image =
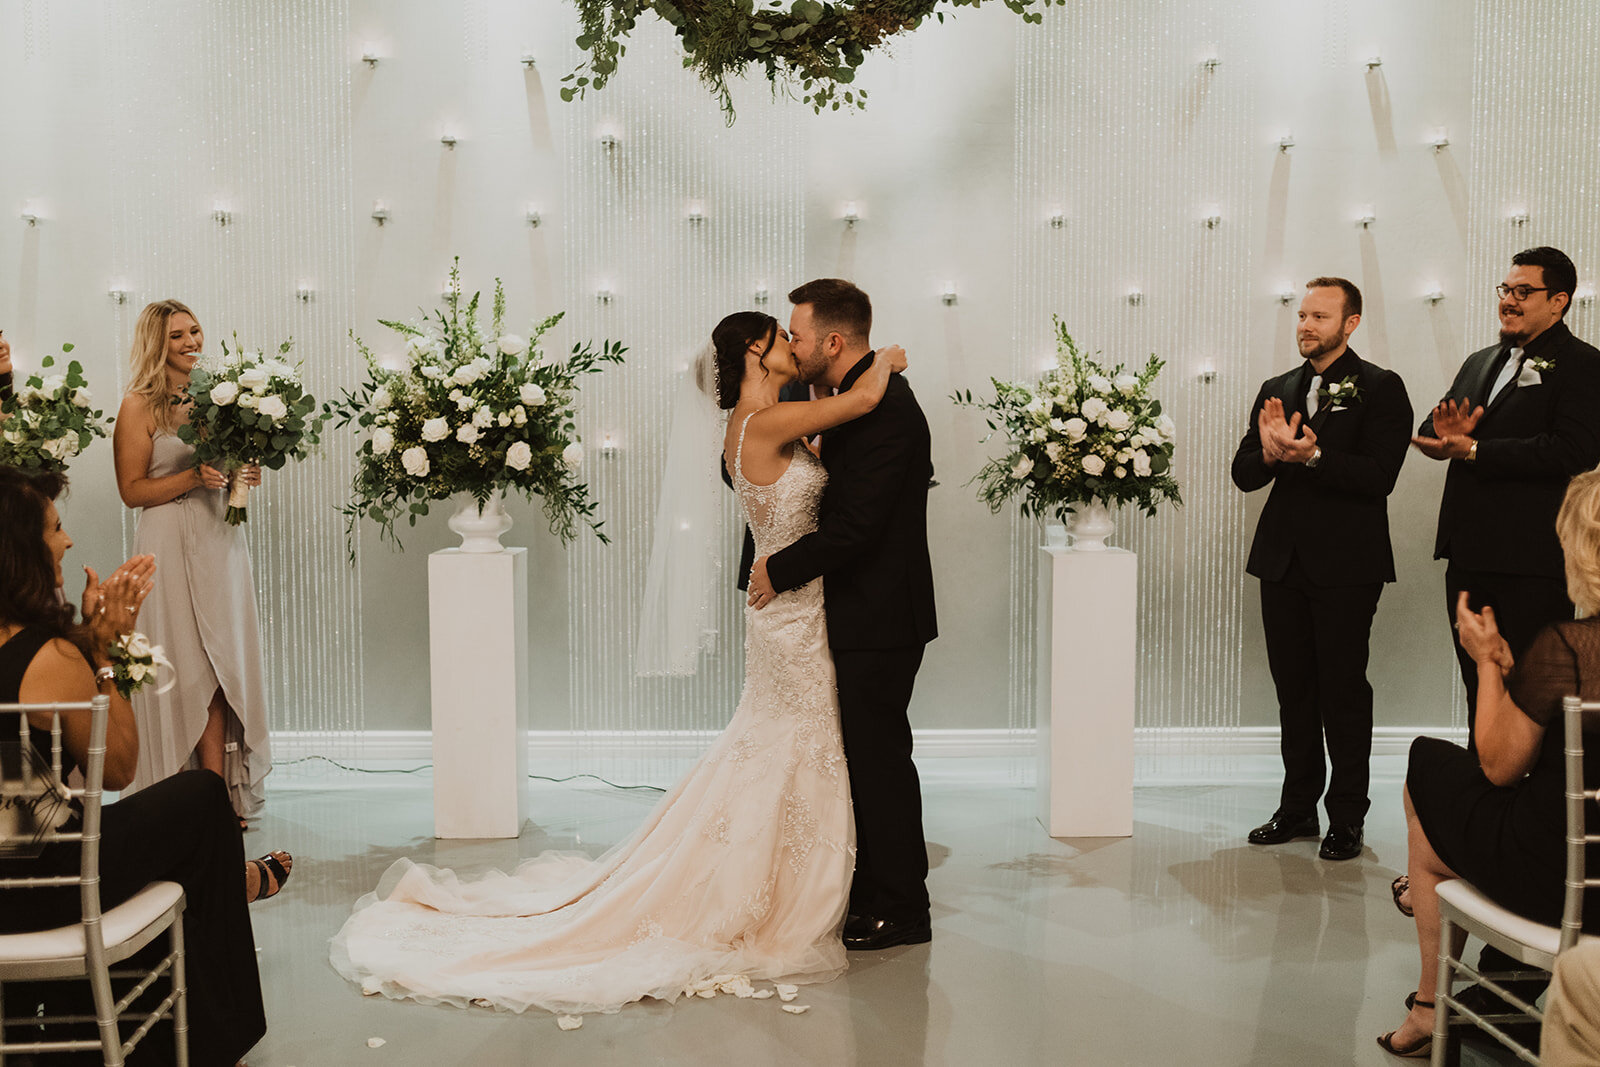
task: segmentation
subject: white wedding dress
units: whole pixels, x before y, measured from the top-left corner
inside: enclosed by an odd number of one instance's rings
[[[754,980],[825,981],[846,968],[840,933],[854,864],[854,833],[825,615],[821,578],[746,613],[746,677],[740,702],[727,729],[630,838],[599,858],[550,851],[523,863],[512,873],[492,872],[475,880],[401,859],[385,873],[375,893],[364,896],[332,943],[334,968],[368,992],[435,1003],[568,1013],[609,1012],[647,996],[672,1002],[698,981],[731,974]],[[742,477],[742,427],[733,481],[763,556],[814,530],[826,474],[820,462],[799,444],[785,473],[770,486],[755,486]]]

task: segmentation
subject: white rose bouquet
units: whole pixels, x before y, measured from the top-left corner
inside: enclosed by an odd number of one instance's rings
[[[981,408],[991,431],[1001,432],[1010,440],[1006,454],[987,463],[976,476],[980,498],[996,513],[1011,498],[1020,496],[1023,515],[1055,515],[1065,521],[1068,510],[1096,499],[1107,505],[1133,504],[1149,515],[1163,502],[1182,503],[1179,487],[1171,472],[1176,427],[1148,391],[1165,363],[1152,354],[1140,373],[1128,373],[1123,364],[1107,369],[1083,353],[1057,317],[1058,364],[1034,385],[991,379],[997,395],[991,400],[975,400],[970,390],[952,395],[957,405]]]
[[[565,359],[547,359],[539,346],[542,336],[562,319],[559,313],[534,326],[528,338],[504,332],[505,295],[497,279],[489,329],[479,319],[479,294],[463,299],[457,264],[443,308],[413,324],[379,320],[406,338],[408,363],[401,371],[382,368],[365,342],[355,339],[368,365],[368,380],[325,409],[343,425],[354,422],[370,436],[360,447],[350,503],[343,508],[353,555],[355,525],[365,516],[378,523],[383,536],[398,545],[393,524],[402,513],[410,526],[429,511],[430,502],[469,493],[481,508],[495,491],[541,497],[552,533],[569,543],[583,521],[605,542],[581,468],[584,451],[574,428],[579,378],[623,361],[624,346],[614,342],[575,345]]]
[[[78,360],[70,360],[64,373],[33,374],[0,405],[0,463],[33,471],[65,472],[69,460],[76,456],[97,437],[105,437],[112,420],[95,408]],[[40,363],[45,370],[55,367],[55,356],[45,356]],[[73,344],[62,345],[63,356],[73,351]]]
[[[232,352],[224,341],[221,361],[199,360],[192,371],[186,395],[175,402],[191,405],[190,422],[178,430],[180,439],[195,446],[195,462],[211,465],[230,477],[226,521],[233,526],[246,522],[249,488],[239,476],[239,469],[251,462],[276,471],[292,460],[304,459],[319,441],[319,431],[327,416],[318,413],[316,399],[303,389],[298,365],[292,365],[282,359],[292,348],[292,340],[281,344],[275,357],[242,350],[236,336]]]
[[[161,646],[151,644],[145,635],[137,631],[131,631],[123,635],[107,649],[113,673],[113,683],[124,700],[156,679],[159,668],[174,669]]]

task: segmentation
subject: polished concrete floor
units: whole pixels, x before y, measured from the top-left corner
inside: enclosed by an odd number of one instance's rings
[[[845,978],[800,992],[806,1015],[782,1013],[777,1000],[717,999],[639,1004],[563,1033],[551,1015],[467,1011],[363,997],[327,964],[326,943],[358,898],[398,856],[475,872],[553,847],[601,850],[628,832],[657,796],[588,784],[535,784],[533,818],[515,841],[451,842],[432,840],[430,777],[292,769],[274,776],[266,815],[246,838],[251,854],[283,846],[297,855],[293,879],[281,896],[253,910],[270,1030],[247,1060],[252,1067],[364,1064],[665,1064],[729,1061],[775,1064],[1262,1064],[1393,1064],[1373,1038],[1400,1022],[1419,967],[1412,926],[1391,905],[1388,884],[1405,863],[1397,760],[1377,762],[1364,856],[1342,864],[1319,861],[1313,840],[1271,848],[1249,847],[1242,836],[1274,808],[1273,761],[1240,760],[1221,784],[1144,784],[1136,789],[1132,839],[1051,840],[1034,818],[1035,799],[1027,768],[1003,760],[922,760],[935,935],[933,944],[853,956]],[[1463,1063],[1511,1062],[1467,1050]]]

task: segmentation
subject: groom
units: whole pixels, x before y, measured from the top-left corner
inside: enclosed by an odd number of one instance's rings
[[[820,454],[830,478],[821,500],[818,529],[775,554],[755,561],[749,583],[749,604],[761,609],[776,595],[824,575],[826,613],[856,825],[857,855],[843,942],[848,950],[870,950],[931,941],[926,848],[922,831],[920,793],[907,710],[926,643],[937,637],[932,575],[927,538],[926,503],[932,471],[929,427],[903,375],[892,375],[884,398],[873,412],[821,434]],[[872,315],[869,296],[847,280],[819,278],[792,291],[791,345],[802,382],[847,391],[874,361],[868,338]]]

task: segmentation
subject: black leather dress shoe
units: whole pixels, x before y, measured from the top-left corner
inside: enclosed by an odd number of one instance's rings
[[[1329,860],[1348,860],[1360,855],[1363,845],[1363,830],[1360,825],[1332,824],[1319,849],[1318,857]]]
[[[920,944],[931,941],[931,922],[929,918],[901,921],[878,919],[867,916],[857,916],[846,922],[843,935],[845,949],[852,951],[872,951],[900,945]]]
[[[1289,814],[1279,811],[1269,821],[1249,832],[1248,841],[1253,844],[1264,845],[1281,844],[1297,838],[1318,836],[1321,830],[1316,815],[1305,816]]]

